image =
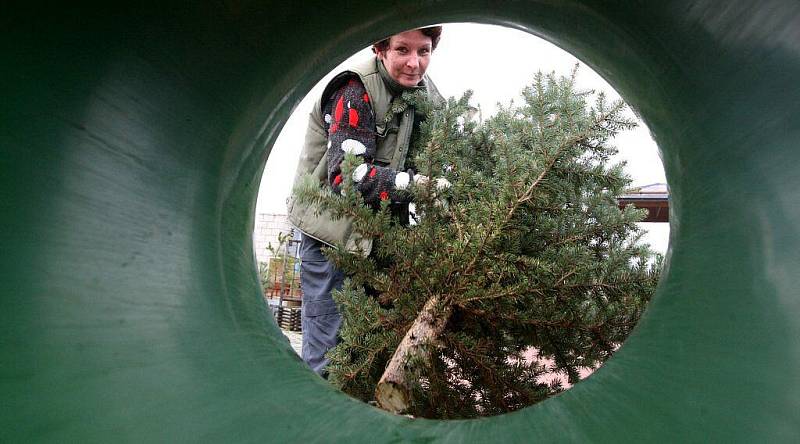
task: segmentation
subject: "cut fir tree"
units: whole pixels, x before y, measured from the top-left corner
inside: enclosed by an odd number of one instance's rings
[[[435,179],[421,182],[409,189],[416,206],[416,224],[399,223],[387,203],[378,212],[365,206],[351,185],[345,186],[340,196],[310,180],[296,191],[299,199],[315,203],[336,217],[353,217],[355,230],[374,241],[373,254],[366,256],[333,247],[325,253],[348,277],[343,290],[334,294],[343,318],[340,344],[330,352],[330,381],[347,393],[365,401],[376,400],[384,410],[431,418],[469,418],[513,411],[555,395],[565,389],[560,381],[543,382],[546,376],[557,373],[576,383],[581,368],[596,368],[613,355],[635,325],[656,288],[662,259],[639,240],[643,234],[636,224],[644,217],[644,210],[618,207],[616,199],[630,183],[621,163],[611,164],[613,135],[634,126],[622,102],[608,103],[603,96],[575,89],[575,71],[568,77],[538,74],[522,94],[522,105],[511,104],[483,123],[473,122],[468,93],[433,110],[416,96],[405,96],[404,101],[428,112],[409,160],[419,173],[431,178],[446,178],[453,186],[438,190]],[[361,160],[348,156],[342,168],[347,175]]]

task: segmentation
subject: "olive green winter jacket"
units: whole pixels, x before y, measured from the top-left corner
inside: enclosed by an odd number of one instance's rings
[[[412,105],[403,112],[396,115],[387,123],[385,117],[390,110],[393,98],[402,93],[404,88],[391,78],[378,57],[373,57],[335,76],[328,85],[310,113],[306,135],[295,178],[296,187],[303,176],[310,174],[319,181],[321,186],[327,186],[327,148],[328,138],[323,119],[323,107],[326,101],[346,81],[354,75],[359,77],[369,95],[376,124],[376,155],[374,161],[377,165],[390,167],[399,171],[403,170],[414,124],[415,113]],[[352,229],[352,220],[348,218],[334,220],[327,212],[319,213],[314,206],[299,202],[292,196],[289,203],[289,221],[305,234],[333,246],[343,245],[347,250],[369,255],[373,240],[362,237]],[[425,90],[432,101],[441,101],[441,95],[426,75],[418,87]]]

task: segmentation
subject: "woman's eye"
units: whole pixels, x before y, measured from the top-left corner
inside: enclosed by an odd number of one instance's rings
[[[402,54],[405,54],[407,52],[407,48],[403,47],[400,47],[396,48],[396,51]]]

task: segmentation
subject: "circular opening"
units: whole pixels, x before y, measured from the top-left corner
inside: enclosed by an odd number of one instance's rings
[[[549,43],[523,32],[495,26],[468,24],[448,24],[428,72],[444,96],[458,96],[466,89],[474,89],[473,102],[480,105],[479,120],[487,121],[514,99],[518,104],[521,89],[529,83],[537,71],[568,76],[578,61],[571,55]],[[365,48],[333,70],[312,89],[290,118],[276,142],[265,170],[257,207],[254,239],[264,293],[274,312],[279,324],[297,352],[302,353],[301,308],[302,300],[299,245],[301,236],[286,220],[286,200],[291,190],[293,175],[306,129],[308,113],[330,79],[344,67],[371,55],[370,48]],[[619,134],[613,142],[621,152],[614,158],[628,163],[626,170],[632,179],[627,189],[629,195],[643,198],[630,201],[641,207],[643,199],[659,197],[666,199],[665,177],[655,144],[643,122],[639,119],[637,128]],[[592,360],[589,365],[575,365],[581,362],[580,355],[566,359],[551,348],[547,353],[531,345],[523,353],[507,352],[510,360],[521,358],[531,367],[539,366],[535,380],[547,394],[536,398],[536,402],[558,393],[591,374],[621,345],[621,341],[612,341],[604,358]],[[586,66],[581,66],[576,77],[575,92],[593,90],[604,94],[611,100],[619,98],[618,93],[598,75]],[[663,255],[666,251],[669,228],[665,221],[639,224],[648,232],[644,239]],[[478,408],[472,415],[461,412],[450,417],[467,417],[484,414],[497,414],[504,410],[491,410]],[[443,356],[440,362],[452,366],[457,364],[451,357]],[[472,399],[481,398],[480,390],[466,391]],[[469,389],[473,385],[469,382],[459,387]],[[353,342],[344,342],[340,347],[353,346]],[[657,220],[656,209],[651,208],[652,217]],[[523,405],[516,405],[504,411],[515,410]],[[660,209],[665,212],[666,201]],[[553,339],[546,344],[560,342]]]

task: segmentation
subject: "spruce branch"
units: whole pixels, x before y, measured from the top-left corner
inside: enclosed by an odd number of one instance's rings
[[[574,90],[574,72],[568,78],[539,74],[523,92],[523,103],[502,106],[496,115],[478,123],[470,122],[468,97],[448,100],[443,108],[432,110],[421,126],[407,163],[429,177],[447,177],[453,187],[437,196],[432,181],[409,189],[421,217],[410,227],[396,222],[387,210],[336,210],[356,220],[355,231],[377,238],[372,256],[361,259],[339,249],[325,252],[353,280],[336,299],[344,316],[342,343],[331,352],[331,380],[345,391],[364,400],[376,399],[388,410],[435,418],[459,418],[495,414],[520,408],[563,391],[561,382],[542,383],[540,377],[562,370],[573,383],[580,367],[596,367],[611,356],[641,315],[656,286],[661,259],[639,245],[641,233],[635,226],[642,212],[618,208],[614,198],[629,182],[621,165],[608,165],[615,149],[608,141],[633,124],[622,115],[624,104],[599,97],[590,105],[591,92]],[[332,207],[358,204],[356,191],[345,189],[345,196],[319,196]],[[424,105],[404,98],[391,112]],[[436,203],[443,195],[450,201],[447,207]],[[545,368],[544,359],[551,359],[555,367]],[[525,354],[535,348],[536,358]]]

